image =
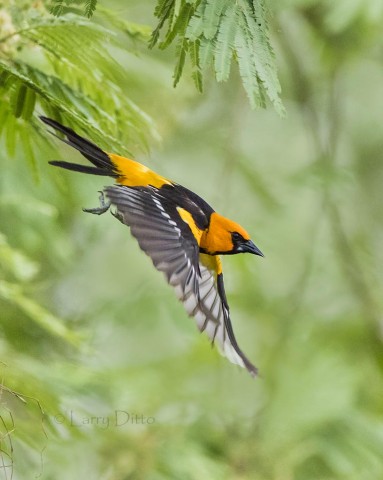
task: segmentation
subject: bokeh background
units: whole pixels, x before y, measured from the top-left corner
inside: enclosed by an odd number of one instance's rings
[[[32,141],[35,163],[26,161],[28,140],[21,144],[11,133],[17,128],[28,133],[29,123],[21,118],[10,121],[7,97],[2,96],[0,127],[5,126],[0,142],[0,363],[2,387],[0,397],[0,478],[64,480],[78,478],[114,480],[223,479],[250,480],[377,480],[383,477],[383,353],[382,349],[383,225],[383,68],[382,3],[377,0],[269,1],[271,35],[287,114],[283,119],[271,108],[252,111],[234,67],[229,82],[218,85],[212,77],[205,78],[205,93],[199,94],[186,74],[175,90],[172,86],[173,51],[148,50],[141,40],[130,39],[128,50],[115,50],[115,58],[124,75],[115,82],[147,115],[145,141],[136,137],[118,153],[128,153],[152,168],[199,193],[221,213],[243,224],[265,255],[264,259],[244,255],[223,258],[226,286],[238,343],[261,370],[257,380],[221,357],[189,319],[170,288],[130,236],[129,231],[109,214],[98,217],[84,214],[80,208],[98,206],[98,192],[110,180],[57,170],[46,163],[54,157],[78,162],[80,156],[54,139],[45,142],[44,126]],[[154,28],[153,1],[112,2],[107,5],[120,19]],[[10,28],[17,9],[43,8],[36,2],[0,2],[0,29]],[[33,43],[15,51],[9,43],[1,51],[45,68],[44,58]],[[131,126],[117,115],[116,130],[129,137]],[[107,82],[100,86],[106,107],[110,93]]]

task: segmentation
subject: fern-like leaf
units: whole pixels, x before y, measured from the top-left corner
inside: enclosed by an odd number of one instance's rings
[[[239,4],[242,10],[246,25],[246,29],[248,33],[248,38],[252,38],[248,46],[254,51],[254,61],[257,77],[260,78],[269,98],[280,115],[284,115],[284,109],[280,99],[280,94],[281,88],[276,73],[276,69],[274,55],[273,51],[266,33],[267,25],[265,18],[265,10],[263,0],[253,1],[251,6],[246,0],[239,0]]]
[[[209,39],[213,39],[216,35],[219,25],[221,21],[221,17],[230,3],[235,3],[230,0],[207,0],[206,6],[204,12],[204,26],[203,31],[205,38]]]
[[[173,78],[174,79],[173,86],[175,87],[178,83],[181,77],[183,70],[185,62],[187,50],[188,50],[188,42],[185,38],[180,40],[178,45],[177,46],[177,57],[178,57],[175,68]]]
[[[35,181],[38,181],[39,177],[36,159],[33,148],[32,141],[32,135],[33,133],[30,128],[26,128],[24,125],[24,128],[20,128],[19,133],[19,137],[21,145],[26,155],[25,155],[30,165]]]
[[[192,73],[192,77],[196,87],[201,94],[203,91],[203,81],[199,58],[199,51],[200,43],[198,39],[194,42],[190,42],[189,48],[189,52],[193,69]]]
[[[27,90],[27,86],[21,81],[17,81],[14,85],[11,92],[10,99],[10,103],[12,107],[14,116],[17,118],[21,117],[22,113]]]
[[[235,44],[239,69],[245,90],[249,99],[250,105],[254,108],[261,106],[264,106],[261,101],[260,89],[252,52],[250,47],[251,41],[251,37],[249,37],[249,32],[246,30],[247,26],[244,18],[238,29],[235,38]]]
[[[159,1],[155,9],[155,15],[159,20],[157,27],[153,30],[149,44],[149,48],[153,48],[159,40],[160,33],[166,21],[168,21],[170,26],[172,21],[174,13],[175,5],[175,0],[159,0]]]
[[[64,8],[65,8],[64,4],[64,0],[53,0],[52,3],[50,10],[51,14],[58,17],[64,13]]]
[[[217,81],[225,81],[228,79],[230,72],[231,61],[235,44],[235,37],[238,26],[237,11],[234,4],[231,4],[224,13],[220,24],[217,39],[215,46],[214,59],[214,64]]]
[[[23,106],[22,117],[24,120],[29,121],[31,118],[33,114],[36,102],[36,95],[35,91],[30,88],[27,88]]]
[[[113,84],[109,83],[109,97],[105,97],[103,84],[99,84],[99,93],[95,99],[91,99],[97,91],[86,97],[81,93],[65,83],[64,79],[48,75],[23,63],[9,65],[0,61],[0,74],[7,72],[7,83],[10,99],[9,104],[2,102],[3,108],[7,111],[2,113],[6,118],[5,127],[7,135],[7,151],[10,156],[14,155],[19,133],[19,125],[16,121],[16,115],[26,118],[32,115],[36,102],[47,115],[60,119],[61,114],[65,114],[65,121],[76,127],[82,128],[98,142],[105,147],[122,153],[133,154],[126,149],[126,144],[145,144],[144,132],[151,128],[150,119],[120,91]],[[121,116],[121,123],[128,127],[122,132],[115,123],[115,116]],[[0,89],[0,95],[7,95],[7,90]],[[123,133],[124,141],[119,137]],[[89,119],[94,119],[90,124]],[[42,128],[39,124],[36,128]]]
[[[215,42],[214,40],[207,40],[206,38],[202,37],[200,41],[199,54],[199,61],[201,69],[202,70],[206,70],[212,63],[214,58]]]
[[[53,0],[50,9],[50,11],[54,16],[59,17],[72,10],[74,4],[80,6],[84,5],[83,10],[79,11],[88,18],[92,17],[96,8],[98,0]],[[77,8],[76,11],[77,14]]]
[[[194,5],[188,3],[184,3],[180,10],[172,27],[168,32],[164,41],[159,44],[160,48],[164,49],[170,45],[177,35],[183,35],[186,29],[191,17],[194,12]]]
[[[192,74],[192,78],[196,87],[196,88],[201,94],[203,91],[203,78],[201,70],[197,69],[199,70],[193,70]]]
[[[192,62],[192,77],[198,90],[201,91],[203,78],[202,73],[213,63],[217,81],[228,81],[233,57],[237,61],[243,84],[253,108],[257,106],[265,106],[265,100],[267,96],[278,112],[283,115],[284,111],[280,96],[280,87],[277,76],[273,50],[269,40],[264,0],[180,0],[176,2],[172,0],[159,0],[156,9],[156,15],[160,20],[152,35],[151,46],[158,42],[160,32],[167,20],[169,25],[163,42],[159,44],[160,48],[164,49],[177,39],[177,60],[174,77],[174,84],[177,84],[182,74],[187,52]],[[197,63],[194,54],[197,40],[199,58]]]
[[[97,0],[86,0],[85,5],[85,16],[89,18],[93,15],[97,5]]]
[[[202,36],[204,28],[204,15],[206,4],[205,0],[198,5],[193,16],[190,20],[186,32],[186,36],[189,40],[194,41],[198,39]]]

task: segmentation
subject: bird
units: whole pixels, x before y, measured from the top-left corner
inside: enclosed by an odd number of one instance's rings
[[[115,178],[115,184],[104,188],[100,193],[100,207],[82,210],[99,216],[109,210],[120,222],[129,227],[132,235],[137,241],[141,249],[150,257],[155,268],[164,273],[167,281],[174,289],[177,297],[183,304],[188,315],[194,319],[200,332],[205,332],[213,345],[217,345],[220,353],[233,363],[245,368],[254,378],[258,375],[258,369],[241,350],[234,334],[224,284],[221,256],[243,253],[249,253],[263,257],[264,255],[251,239],[247,231],[237,223],[217,213],[205,200],[189,189],[156,173],[144,165],[132,159],[106,152],[68,127],[52,119],[41,115],[40,119],[53,130],[48,130],[52,134],[81,153],[92,165],[85,165],[59,160],[49,161],[51,165],[78,172]]]

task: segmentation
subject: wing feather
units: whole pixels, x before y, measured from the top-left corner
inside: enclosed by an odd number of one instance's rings
[[[106,194],[110,200],[117,208],[117,217],[125,224],[130,226],[132,234],[137,240],[142,250],[150,256],[155,267],[164,273],[169,284],[173,286],[178,299],[183,302],[186,312],[195,319],[198,328],[201,332],[205,332],[212,342],[217,345],[221,353],[234,363],[246,368],[254,377],[257,373],[257,369],[247,358],[239,347],[235,338],[230,319],[228,306],[224,289],[222,273],[218,272],[218,261],[215,256],[206,261],[206,255],[199,253],[199,245],[188,225],[181,218],[177,210],[177,205],[171,202],[168,197],[163,197],[158,189],[152,188],[135,188],[116,185],[105,189]]]

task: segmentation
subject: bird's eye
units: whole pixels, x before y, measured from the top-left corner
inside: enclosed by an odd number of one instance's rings
[[[242,241],[243,239],[242,235],[241,235],[237,232],[232,232],[232,239],[235,241]]]

